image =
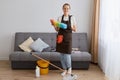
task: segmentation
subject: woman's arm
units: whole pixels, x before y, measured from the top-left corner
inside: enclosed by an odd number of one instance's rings
[[[58,32],[60,28],[55,26],[54,25],[54,29]],[[58,17],[57,21],[60,22],[61,22],[62,16]]]
[[[52,25],[57,32],[59,31],[59,27],[56,27],[56,26],[52,24]]]
[[[57,32],[59,31],[59,27],[58,27],[52,23],[51,25],[52,25]],[[58,20],[59,22],[59,17]]]
[[[54,25],[55,30],[58,32],[59,31],[59,27],[55,27]]]
[[[76,21],[74,16],[72,16],[71,19],[71,25],[72,31],[76,32],[77,30],[76,25]]]
[[[77,30],[76,25],[73,25],[72,27],[72,31],[76,32]]]

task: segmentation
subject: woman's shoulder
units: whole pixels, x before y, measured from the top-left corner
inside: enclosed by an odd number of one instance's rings
[[[74,15],[69,15],[72,17],[70,18],[75,18]]]
[[[71,20],[74,21],[75,21],[75,19],[74,15],[69,15],[71,16]]]

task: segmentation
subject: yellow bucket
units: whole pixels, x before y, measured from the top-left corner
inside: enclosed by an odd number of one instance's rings
[[[40,74],[43,75],[48,74],[49,70],[49,63],[46,62],[42,60],[38,60],[37,63],[40,68]],[[49,61],[48,60],[48,62],[49,62]]]

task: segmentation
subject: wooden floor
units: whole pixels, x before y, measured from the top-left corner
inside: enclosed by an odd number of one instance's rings
[[[0,80],[62,80],[62,78],[60,74],[61,72],[58,70],[50,70],[48,75],[41,75],[40,78],[36,78],[35,75],[35,74],[34,70],[13,70],[10,68],[10,64],[9,61],[0,61]],[[99,68],[97,65],[91,64],[89,70],[73,70],[73,73],[77,74],[78,78],[78,80],[107,80],[104,75],[104,74]]]

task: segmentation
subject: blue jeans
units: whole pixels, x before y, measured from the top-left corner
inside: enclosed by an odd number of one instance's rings
[[[71,63],[71,54],[68,54],[60,53],[60,57],[62,66],[64,70],[67,70],[68,68],[72,68]]]

